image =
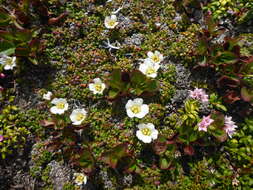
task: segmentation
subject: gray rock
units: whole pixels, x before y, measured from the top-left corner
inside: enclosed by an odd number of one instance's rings
[[[133,45],[140,46],[143,41],[144,37],[144,35],[142,34],[134,34],[130,37],[127,37],[125,40],[125,44],[129,45]]]
[[[189,79],[191,74],[184,66],[180,64],[176,64],[176,76],[177,78],[176,82],[176,86],[179,88],[183,88],[183,89],[191,87],[190,86],[190,81]]]
[[[173,98],[172,99],[172,103],[181,103],[182,102],[187,98],[188,94],[188,90],[177,90]]]
[[[51,167],[51,169],[49,175],[53,184],[54,188],[54,190],[62,190],[65,183],[70,182],[71,180],[71,169],[66,166],[64,166],[59,163],[55,161],[52,161],[47,165]]]

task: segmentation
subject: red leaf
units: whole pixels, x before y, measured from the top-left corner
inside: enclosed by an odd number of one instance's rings
[[[54,126],[55,124],[55,122],[46,120],[42,120],[41,122],[40,120],[40,125],[44,127]]]
[[[237,79],[234,79],[227,76],[223,76],[219,78],[217,82],[218,87],[221,88],[228,87],[232,88],[236,88],[239,87],[240,83],[241,82]]]
[[[67,16],[69,14],[66,12],[64,13],[63,13],[57,17],[55,18],[51,18],[48,20],[48,24],[50,25],[54,25],[57,24]]]
[[[239,100],[240,100],[240,95],[235,91],[229,91],[223,96],[224,102],[225,102],[229,104],[231,104]]]
[[[195,152],[192,146],[188,145],[189,146],[185,146],[184,149],[184,153],[191,156],[194,155]]]

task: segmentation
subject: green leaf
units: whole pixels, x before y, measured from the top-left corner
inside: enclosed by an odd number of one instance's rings
[[[219,52],[218,55],[215,60],[214,60],[216,64],[230,64],[234,63],[238,60],[236,55],[234,53],[227,51],[223,51],[225,52]]]
[[[214,121],[211,125],[215,127],[216,128],[220,128],[224,126],[224,114],[223,114],[219,112],[215,112],[211,114],[211,117]]]
[[[199,135],[195,132],[192,132],[189,136],[189,142],[192,142],[197,140],[198,136]]]
[[[0,30],[0,38],[1,38],[8,41],[12,41],[16,38],[12,35],[14,34],[10,34],[12,33],[6,31]]]
[[[11,20],[11,18],[7,11],[4,9],[0,7],[0,26],[4,27],[2,26],[8,26]]]
[[[163,169],[169,169],[171,161],[170,162],[167,158],[163,157],[161,159],[160,157],[159,164],[160,168]]]
[[[15,32],[15,36],[16,40],[18,40],[24,42],[28,42],[32,39],[32,35],[33,35],[32,31],[27,29],[22,29],[24,30],[18,30]]]
[[[253,103],[253,89],[245,88],[247,87],[242,87],[241,90],[241,94],[242,98],[244,101]]]
[[[125,84],[121,79],[121,71],[119,69],[115,69],[117,70],[114,70],[110,76],[109,80],[108,81],[109,88],[110,87],[114,89],[116,89],[123,90],[125,86]]]
[[[11,42],[6,41],[2,41],[0,44],[0,54],[8,55],[8,56],[15,53],[15,45]]]
[[[159,85],[157,81],[153,80],[150,80],[149,82],[148,80],[146,86],[145,91],[152,92],[156,91],[157,90],[158,90]]]
[[[90,151],[86,149],[85,149],[82,154],[79,160],[79,163],[81,167],[83,167],[86,172],[90,173],[94,168],[95,162],[93,157]]]
[[[128,148],[127,144],[123,143],[125,144],[121,144],[115,147],[111,150],[102,154],[101,158],[101,162],[102,161],[110,166],[110,167],[115,168],[116,168],[117,165],[120,159],[126,156],[128,156]]]
[[[133,71],[131,74],[131,82],[136,85],[138,86],[144,83],[145,80],[146,82],[146,76],[142,73],[139,71]]]
[[[3,54],[9,56],[15,53],[15,48],[11,48],[4,51],[1,51],[0,54]]]
[[[116,89],[110,89],[109,92],[109,97],[110,99],[114,99],[115,98],[119,95],[120,91]]]

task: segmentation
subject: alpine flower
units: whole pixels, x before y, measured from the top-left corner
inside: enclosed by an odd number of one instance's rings
[[[94,83],[89,84],[89,89],[95,94],[102,94],[105,88],[106,87],[104,83],[103,84],[100,78],[97,78],[93,79],[93,81]]]
[[[86,184],[87,182],[87,176],[81,173],[74,173],[74,177],[75,177],[74,181],[76,185],[81,186]]]
[[[3,135],[0,135],[0,141],[1,143],[4,139]]]
[[[47,93],[43,94],[43,99],[47,100],[51,100],[52,92],[48,91]]]
[[[232,117],[225,116],[225,127],[223,128],[229,137],[231,138],[233,134],[234,134],[237,127],[237,124],[236,126],[234,121],[232,121]]]
[[[137,126],[139,130],[136,133],[137,138],[145,143],[149,143],[153,140],[157,139],[158,135],[158,131],[156,130],[154,125],[152,123],[148,123],[146,124],[142,123]]]
[[[68,111],[68,104],[66,100],[67,99],[59,98],[55,98],[50,102],[55,105],[56,106],[54,106],[50,108],[50,112],[54,114],[60,114],[60,115],[64,113],[67,109]]]
[[[80,125],[87,116],[87,111],[86,113],[85,109],[76,109],[74,110],[73,110],[70,116],[70,118],[72,122],[73,125]]]
[[[117,22],[117,18],[116,15],[112,15],[110,16],[106,16],[105,19],[104,23],[106,27],[106,28],[111,29],[115,28],[115,26],[120,22]]]
[[[201,102],[206,103],[209,101],[208,98],[208,96],[203,89],[195,88],[192,92],[190,89],[189,93],[190,91],[190,95],[189,96],[194,99],[200,100]]]
[[[149,60],[150,59],[145,59],[144,63],[140,64],[139,69],[143,74],[149,77],[154,78],[157,76],[157,72],[160,67],[159,63],[155,63]]]
[[[1,63],[4,67],[4,70],[13,70],[13,69],[16,65],[16,57],[14,56],[15,57],[11,57],[4,55],[1,57],[0,58],[0,65]]]
[[[155,63],[159,63],[158,64],[163,61],[164,57],[163,56],[159,51],[155,51],[154,53],[150,51],[147,53],[148,57],[147,60],[148,58],[151,62]]]
[[[198,123],[198,129],[199,131],[203,131],[207,132],[207,127],[213,123],[214,121],[214,120],[210,118],[210,114],[209,116],[203,117],[200,123]]]
[[[128,100],[127,104],[125,106],[127,113],[127,115],[131,118],[135,117],[139,118],[143,118],[149,111],[149,108],[147,104],[143,104],[143,99],[141,98],[137,98],[133,100]]]

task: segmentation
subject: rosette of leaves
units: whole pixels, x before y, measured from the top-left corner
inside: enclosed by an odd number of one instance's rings
[[[200,59],[199,66],[204,67],[208,67],[218,72],[222,75],[217,81],[218,88],[222,89],[224,93],[223,98],[226,103],[233,103],[239,100],[243,100],[252,104],[253,99],[253,83],[252,79],[253,67],[253,56],[245,56],[241,54],[240,50],[241,48],[239,44],[240,38],[225,38],[222,43],[217,43],[215,39],[217,39],[224,31],[223,29],[219,29],[217,25],[210,16],[206,16],[206,27],[200,35],[196,54],[198,55]]]
[[[119,69],[114,69],[116,70],[113,70],[108,80],[107,79],[107,84],[109,87],[109,93],[108,98],[111,99],[115,99],[119,97],[127,96],[131,94],[137,95],[138,96],[146,94],[152,94],[156,91],[158,90],[159,86],[158,82],[156,80],[148,78],[143,74],[139,71],[135,70],[131,72],[123,72]]]

